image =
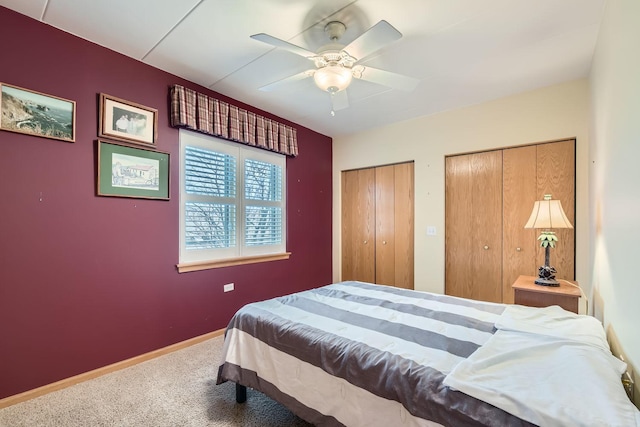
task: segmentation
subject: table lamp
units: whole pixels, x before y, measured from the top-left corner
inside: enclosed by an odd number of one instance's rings
[[[545,262],[544,266],[539,267],[538,279],[534,280],[536,284],[544,286],[559,286],[559,282],[555,279],[556,269],[549,265],[550,248],[554,248],[558,239],[555,233],[550,229],[565,228],[574,228],[563,210],[560,200],[551,200],[551,195],[547,194],[542,201],[536,201],[529,219],[524,227],[527,229],[544,229],[538,238],[540,242],[541,246],[545,248]]]

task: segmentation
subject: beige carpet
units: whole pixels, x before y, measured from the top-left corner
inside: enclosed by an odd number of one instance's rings
[[[63,427],[132,426],[176,427],[181,426],[207,426],[306,427],[310,425],[292,414],[287,409],[258,392],[249,389],[247,403],[241,404],[235,403],[235,384],[215,385],[222,344],[222,337],[217,337],[182,350],[25,402],[0,410],[0,426],[13,427],[59,426]]]

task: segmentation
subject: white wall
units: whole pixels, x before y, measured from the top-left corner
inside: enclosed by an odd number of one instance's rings
[[[583,79],[466,108],[420,118],[333,140],[333,281],[341,280],[341,171],[351,169],[415,160],[415,289],[444,294],[444,187],[444,155],[576,137],[577,141],[576,236],[576,280],[586,284],[590,282],[588,221],[588,81]],[[436,226],[437,236],[426,236],[426,228],[431,225]],[[535,271],[522,273],[536,275]]]
[[[640,323],[640,277],[637,269],[640,264],[640,56],[639,52],[640,40],[640,0],[616,0],[608,1],[598,40],[590,77],[592,138],[590,152],[590,208],[594,214],[590,226],[590,258],[593,270],[593,279],[595,315],[602,320],[609,331],[613,330],[632,364],[640,370],[640,333],[637,328]]]

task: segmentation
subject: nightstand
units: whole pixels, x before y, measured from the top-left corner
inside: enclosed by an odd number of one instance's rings
[[[568,311],[578,313],[578,302],[581,295],[581,291],[578,287],[570,285],[563,281],[559,280],[561,286],[555,287],[538,285],[534,283],[536,277],[520,275],[512,286],[515,294],[514,299],[515,304],[536,307],[545,307],[553,305],[557,305]],[[570,282],[577,284],[574,280]]]

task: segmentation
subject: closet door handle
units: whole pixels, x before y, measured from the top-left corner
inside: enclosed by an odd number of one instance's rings
[[[522,250],[520,249],[522,248],[518,247],[517,246],[516,251],[520,252]]]
[[[486,244],[483,248],[484,250],[488,250],[489,248],[488,244],[487,246]]]
[[[366,244],[369,242],[366,240],[364,240],[363,243]]]
[[[382,244],[385,245],[388,243],[385,241],[383,241]]]

